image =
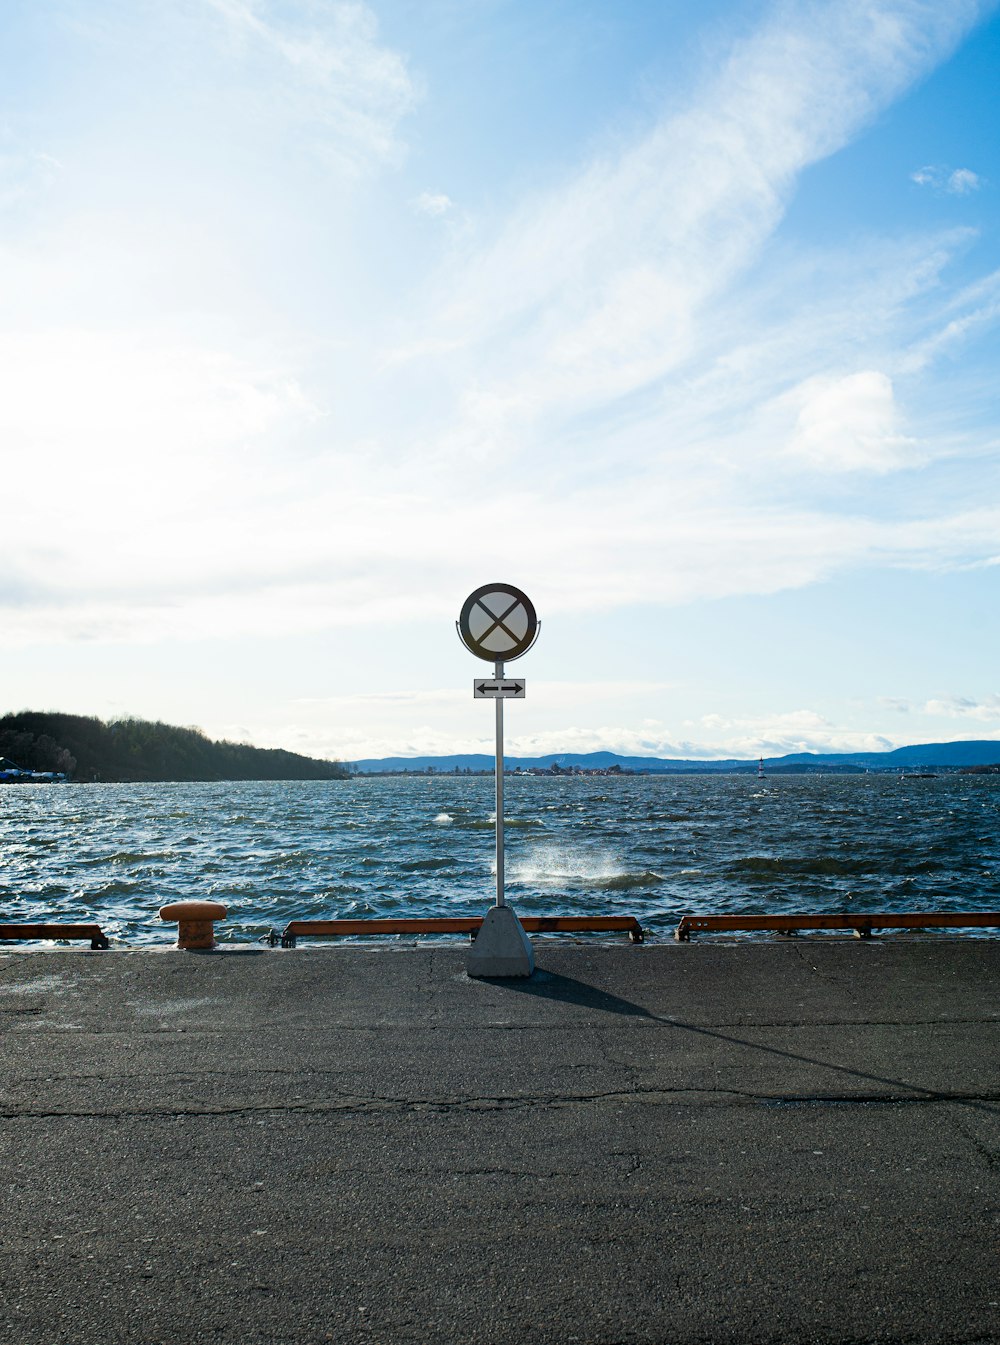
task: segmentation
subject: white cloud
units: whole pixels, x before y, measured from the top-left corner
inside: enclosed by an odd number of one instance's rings
[[[1000,512],[987,505],[915,508],[887,523],[863,506],[835,508],[787,485],[793,469],[886,474],[933,451],[906,438],[900,350],[914,335],[908,304],[924,305],[918,335],[943,342],[992,319],[992,297],[968,293],[966,307],[951,310],[940,274],[960,242],[955,236],[854,247],[849,257],[760,261],[800,171],[843,143],[955,42],[978,9],[967,2],[936,8],[901,0],[782,7],[688,103],[546,192],[516,206],[487,243],[467,242],[431,280],[420,304],[351,334],[350,351],[323,330],[318,338],[264,337],[269,315],[255,311],[256,341],[234,340],[232,323],[178,313],[175,340],[148,336],[141,320],[106,331],[42,322],[30,314],[29,290],[54,306],[64,287],[86,284],[72,219],[53,254],[7,250],[9,272],[31,273],[21,297],[25,330],[5,334],[0,429],[10,457],[8,487],[50,502],[50,527],[16,519],[0,545],[46,602],[5,613],[6,640],[179,637],[267,632],[277,637],[339,625],[446,617],[483,572],[510,563],[513,528],[517,565],[548,613],[778,591],[866,563],[949,565],[1000,547]],[[402,59],[379,43],[370,11],[360,4],[302,8],[212,0],[235,62],[263,62],[262,106],[320,127],[361,158],[385,156],[414,91]],[[181,263],[159,280],[154,247],[133,270],[124,242],[144,235],[125,229],[119,275],[106,255],[94,291],[113,290],[124,306],[149,285],[166,311]],[[375,337],[403,313],[404,343],[423,355],[374,369],[366,363]],[[233,282],[253,290],[259,275],[248,270]],[[330,384],[301,372],[312,361]],[[184,291],[191,307],[205,286]]]
[[[472,699],[473,668],[470,661],[464,673],[456,672],[456,685],[399,692],[358,692],[323,698],[297,698],[288,702],[275,722],[239,726],[240,734],[260,744],[293,746],[307,753],[353,759],[393,755],[446,754],[461,752],[493,754],[495,746],[492,706]],[[507,750],[527,753],[566,750],[604,750],[612,740],[618,750],[651,754],[664,742],[663,725],[647,726],[642,733],[616,729],[586,730],[571,725],[557,731],[537,728],[581,709],[613,714],[672,692],[672,684],[642,680],[560,681],[528,677],[528,700],[512,703],[508,717]],[[237,730],[232,724],[212,724],[211,732],[229,737]]]
[[[941,734],[932,718],[948,717],[975,721],[972,731],[952,734],[959,739],[1000,738],[1000,710],[988,697],[983,703],[951,698],[908,706],[932,719],[907,724],[905,736],[856,728],[807,709],[748,716],[708,715],[682,725],[680,733],[657,721],[637,728],[614,720],[587,724],[568,722],[553,728],[520,728],[511,715],[506,740],[507,757],[608,751],[627,756],[704,761],[727,759],[753,760],[799,753],[881,753],[915,741],[932,741]],[[495,750],[491,723],[481,731],[461,721],[455,711],[467,694],[448,693],[438,704],[448,714],[423,720],[415,712],[385,721],[371,718],[370,707],[357,703],[358,716],[352,720],[338,704],[336,717],[313,719],[293,716],[272,724],[234,725],[222,721],[205,726],[211,736],[247,739],[261,745],[280,746],[312,755],[352,760],[398,756],[478,754],[491,758]],[[423,703],[433,711],[432,697]],[[542,686],[533,683],[532,695]]]
[[[472,344],[497,338],[489,390],[467,400],[468,433],[492,441],[500,429],[549,410],[572,414],[645,387],[699,353],[698,318],[705,304],[750,262],[779,219],[797,172],[839,147],[958,35],[977,11],[970,3],[930,12],[925,5],[847,0],[834,6],[809,4],[788,10],[735,49],[692,107],[669,113],[638,142],[595,162],[549,195],[524,204],[494,242],[469,262],[454,285],[445,281],[440,338]]]
[[[425,190],[417,196],[413,202],[415,210],[419,213],[433,217],[439,217],[453,209],[454,204],[450,197],[443,193],[433,193]]]
[[[966,718],[988,723],[1000,723],[1000,695],[993,694],[978,700],[956,695],[930,699],[922,706],[924,714],[952,718]]]
[[[911,173],[911,180],[921,186],[929,187],[939,192],[955,195],[968,195],[982,187],[983,180],[978,174],[967,168],[950,169],[939,165],[927,165]]]
[[[699,733],[700,747],[685,743],[689,750],[684,754],[692,756],[737,757],[776,756],[802,752],[834,753],[889,750],[897,744],[882,734],[861,731],[833,723],[818,711],[803,709],[751,716],[728,716],[715,713],[702,716],[697,722],[685,726]]]
[[[839,378],[817,377],[806,381],[784,399],[798,407],[794,433],[787,451],[820,471],[839,471],[855,470],[884,473],[919,462],[916,441],[900,433],[891,380],[881,371],[867,370]]]
[[[953,194],[965,195],[977,190],[982,184],[981,178],[974,172],[968,169],[956,169],[948,176],[946,189]]]
[[[637,731],[625,726],[569,727],[512,736],[507,749],[510,755],[530,756],[564,752],[612,751],[624,756],[653,757],[710,761],[729,758],[747,759],[803,752],[864,752],[888,750],[897,745],[882,735],[856,731],[836,726],[809,710],[729,721],[730,732],[720,737],[715,729],[708,735],[685,736]],[[475,750],[488,751],[489,747],[481,746]]]
[[[554,753],[611,751],[626,756],[713,760],[734,757],[744,759],[801,752],[888,751],[898,743],[884,735],[838,725],[816,711],[805,709],[752,716],[706,715],[673,729],[657,720],[636,728],[615,719],[598,720],[593,724],[574,723],[573,719],[554,724],[552,709],[614,702],[613,684],[597,684],[597,694],[586,684],[565,684],[543,702],[544,693],[554,691],[554,684],[530,681],[530,701],[513,705],[507,727],[506,750],[509,756],[541,756]],[[398,755],[494,754],[492,715],[460,716],[461,703],[469,704],[469,693],[449,690],[417,695],[408,702],[384,698],[377,706],[358,698],[338,699],[335,705],[296,703],[288,708],[293,712],[276,726],[255,725],[250,735],[254,742],[290,746],[305,752],[350,760]],[[211,732],[232,736],[233,726],[212,725]],[[627,684],[626,694],[640,695],[638,684]]]

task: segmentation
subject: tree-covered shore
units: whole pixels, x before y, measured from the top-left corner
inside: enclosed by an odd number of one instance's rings
[[[130,718],[106,722],[94,717],[55,713],[27,711],[0,716],[0,758],[7,758],[25,770],[60,773],[75,781],[136,782],[341,779],[349,774],[342,763],[308,757],[280,749],[264,749],[226,741],[211,741],[201,730]]]

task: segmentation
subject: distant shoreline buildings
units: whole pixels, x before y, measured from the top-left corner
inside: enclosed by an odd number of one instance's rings
[[[913,776],[963,772],[981,774],[1000,774],[1000,740],[967,740],[957,742],[914,745],[878,752],[829,754],[804,752],[769,758],[707,760],[622,756],[607,751],[585,754],[561,753],[540,757],[506,757],[505,775],[541,777],[576,776],[615,777],[661,775],[753,775],[763,779],[775,775],[839,774],[850,775],[873,773]],[[367,759],[346,763],[352,776],[426,775],[453,776],[492,775],[494,760],[483,753],[451,756]]]

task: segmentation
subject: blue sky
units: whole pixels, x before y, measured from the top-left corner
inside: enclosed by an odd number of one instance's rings
[[[539,643],[518,667],[529,693],[507,716],[511,751],[612,750],[688,757],[887,747],[918,741],[1000,736],[996,587],[1000,554],[1000,394],[996,375],[1000,310],[1000,8],[983,0],[839,0],[835,3],[446,0],[273,0],[13,0],[0,15],[0,435],[6,503],[0,537],[4,705],[197,723],[213,734],[342,758],[490,749],[493,716],[470,693],[479,666],[458,644],[453,625],[466,593],[494,578],[524,587],[543,618]]]

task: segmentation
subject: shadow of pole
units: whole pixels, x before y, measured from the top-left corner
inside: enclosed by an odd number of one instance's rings
[[[911,1094],[909,1098],[887,1097],[883,1094],[818,1097],[810,1093],[809,1101],[837,1103],[846,1101],[869,1102],[953,1102],[993,1114],[1000,1112],[1000,1097],[955,1094],[791,1051],[784,1048],[752,1041],[714,1028],[701,1026],[654,1014],[642,1006],[571,977],[539,969],[530,980],[510,980],[496,983],[513,992],[542,1000],[551,1000],[599,1011],[648,1021],[659,1026],[708,1038],[750,1051],[783,1059]],[[796,1095],[773,1099],[762,1095],[761,1101],[796,1101]]]

